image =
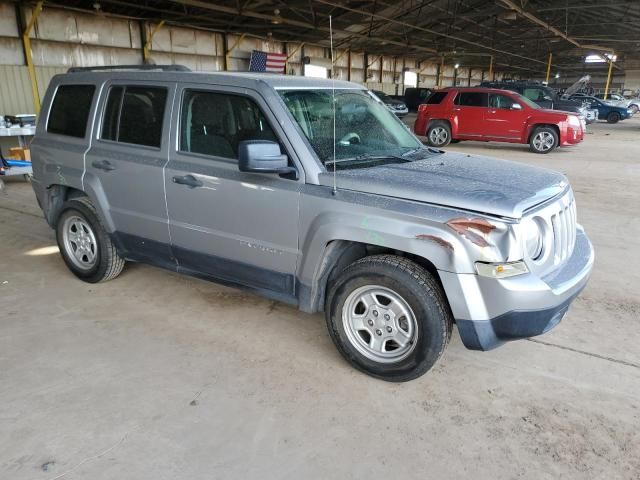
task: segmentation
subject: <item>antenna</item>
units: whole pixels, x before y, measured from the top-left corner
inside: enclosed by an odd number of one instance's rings
[[[332,66],[331,70],[332,88],[332,103],[333,125],[333,187],[332,194],[336,195],[337,191],[336,168],[336,115],[335,92],[335,60],[333,46],[332,15],[329,15],[330,39],[331,64]]]

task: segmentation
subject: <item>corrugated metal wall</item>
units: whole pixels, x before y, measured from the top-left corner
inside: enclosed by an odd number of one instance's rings
[[[49,7],[46,4],[31,34],[31,44],[41,98],[52,76],[72,66],[138,64],[142,62],[142,27],[146,30],[146,39],[150,36],[156,25],[135,20],[104,16]],[[151,44],[150,57],[156,63],[179,63],[199,71],[216,71],[225,69],[225,36],[221,33],[165,25],[156,31]],[[420,71],[419,82],[421,86],[434,86],[437,82],[437,63],[419,65],[414,58],[398,58],[338,50],[335,53],[336,63],[334,74],[336,78],[362,83],[390,94],[403,94],[403,66],[415,72]],[[0,113],[25,113],[34,111],[31,89],[16,21],[15,4],[0,0]],[[227,48],[232,49],[226,60],[228,70],[244,71],[248,69],[250,53],[253,49],[274,52],[287,52],[291,57],[288,62],[287,74],[302,75],[302,55],[307,56],[316,62],[330,65],[330,52],[326,48],[314,45],[291,42],[285,43],[247,36],[229,34],[226,39]],[[442,86],[453,85],[453,66],[446,66],[442,81]],[[464,85],[468,83],[468,74],[458,72],[458,83]],[[473,71],[473,79],[479,82],[482,72]],[[27,22],[31,17],[31,7],[25,6]]]

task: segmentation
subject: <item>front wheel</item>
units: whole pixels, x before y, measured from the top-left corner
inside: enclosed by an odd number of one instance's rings
[[[119,256],[113,243],[101,223],[96,212],[95,208],[87,198],[82,197],[70,200],[65,203],[56,224],[56,238],[62,256],[68,268],[79,278],[90,283],[95,283],[112,279],[119,275],[123,268],[125,261]]]
[[[435,121],[430,124],[427,130],[427,134],[426,134],[429,144],[435,147],[443,147],[447,145],[451,142],[451,131],[449,126],[447,123],[440,121]]]
[[[325,308],[325,314],[329,332],[336,346],[345,359],[358,369],[374,377],[387,381],[400,382],[412,380],[424,374],[433,366],[443,353],[451,335],[453,321],[448,305],[440,286],[431,274],[419,265],[405,258],[393,255],[375,255],[358,260],[341,272],[330,287]]]
[[[618,122],[620,120],[620,116],[619,113],[615,112],[611,112],[607,117],[607,122],[610,123],[614,124]]]
[[[530,139],[530,150],[536,153],[543,154],[547,154],[557,147],[559,142],[559,137],[557,131],[551,127],[538,127],[533,132]]]
[[[631,108],[630,109],[634,115],[638,113],[639,109],[638,105],[634,104],[631,104],[629,108]]]

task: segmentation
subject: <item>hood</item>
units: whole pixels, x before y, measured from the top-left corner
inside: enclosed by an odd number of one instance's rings
[[[526,210],[564,192],[568,187],[568,181],[562,174],[549,170],[517,163],[485,157],[456,153],[445,153],[420,160],[407,163],[339,171],[336,176],[338,190],[345,189],[446,206],[477,212],[512,218],[520,218]],[[320,175],[320,184],[332,186],[332,174],[325,173]]]

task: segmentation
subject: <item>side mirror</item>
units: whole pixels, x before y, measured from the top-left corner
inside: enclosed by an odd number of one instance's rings
[[[523,109],[522,105],[518,103],[513,103],[510,108],[512,110],[517,110],[519,111]]]
[[[297,179],[297,170],[289,166],[287,156],[281,152],[279,144],[275,142],[263,140],[247,140],[239,142],[238,155],[238,162],[239,170],[243,172],[258,173],[271,173],[284,174],[296,172]]]

